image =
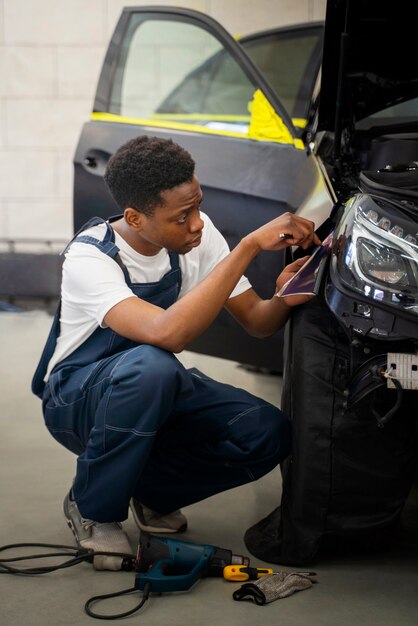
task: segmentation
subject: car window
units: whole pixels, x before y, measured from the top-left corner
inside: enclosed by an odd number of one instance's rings
[[[374,126],[386,126],[389,124],[394,126],[398,125],[406,124],[409,122],[415,123],[418,112],[418,98],[414,98],[409,100],[399,103],[376,112],[369,116],[359,121],[356,125],[357,128],[361,130],[366,130]]]
[[[304,30],[289,29],[288,31],[280,31],[261,34],[253,38],[244,38],[241,43],[247,53],[258,66],[278,95],[296,125],[303,125],[302,121],[307,117],[308,110],[311,103],[313,89],[319,68],[322,49],[322,27],[317,27]]]
[[[110,98],[110,112],[127,117],[181,121],[210,128],[232,128],[238,132],[246,133],[250,119],[250,109],[255,87],[232,56],[212,34],[192,23],[175,21],[167,17],[163,19],[147,19],[142,15],[132,15],[117,67]]]
[[[157,7],[155,11],[141,8],[124,9],[108,49],[98,86],[92,116],[92,120],[157,127],[173,130],[214,134],[256,141],[266,141],[284,144],[303,150],[304,145],[286,110],[272,88],[240,45],[212,18],[191,10]]]
[[[382,118],[386,118],[390,117],[397,118],[405,118],[406,121],[408,117],[416,119],[418,112],[418,98],[414,98],[414,99],[403,102],[397,104],[387,108],[374,114],[370,117]]]

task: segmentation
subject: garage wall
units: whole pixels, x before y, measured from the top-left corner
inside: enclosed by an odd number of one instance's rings
[[[326,0],[180,0],[176,1],[100,0],[0,0],[0,238],[68,238],[72,232],[72,159],[82,123],[89,118],[98,75],[108,42],[123,6],[158,5],[182,6],[203,11],[217,19],[234,35],[242,35],[259,30],[293,23],[324,19]]]

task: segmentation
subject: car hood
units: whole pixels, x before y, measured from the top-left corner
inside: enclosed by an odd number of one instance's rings
[[[418,96],[418,63],[416,43],[416,23],[412,13],[412,2],[404,0],[328,0],[326,16],[318,124],[318,130],[333,130],[337,128],[345,128],[374,113],[395,104]],[[418,112],[414,119],[418,119]]]

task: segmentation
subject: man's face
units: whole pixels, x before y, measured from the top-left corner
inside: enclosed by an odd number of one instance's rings
[[[149,249],[151,253],[156,253],[162,248],[181,254],[185,254],[200,244],[204,224],[200,216],[200,207],[203,195],[197,178],[193,176],[193,179],[174,188],[161,193],[163,204],[155,207],[153,215],[144,217],[139,235],[142,239],[143,245]]]

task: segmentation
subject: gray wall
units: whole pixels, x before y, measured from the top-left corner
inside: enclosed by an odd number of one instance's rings
[[[326,0],[191,0],[158,2],[133,0],[0,0],[0,238],[68,238],[72,231],[72,158],[82,123],[89,119],[97,79],[107,44],[123,6],[158,5],[182,6],[203,11],[217,19],[234,35],[241,35],[271,27],[324,18]]]

